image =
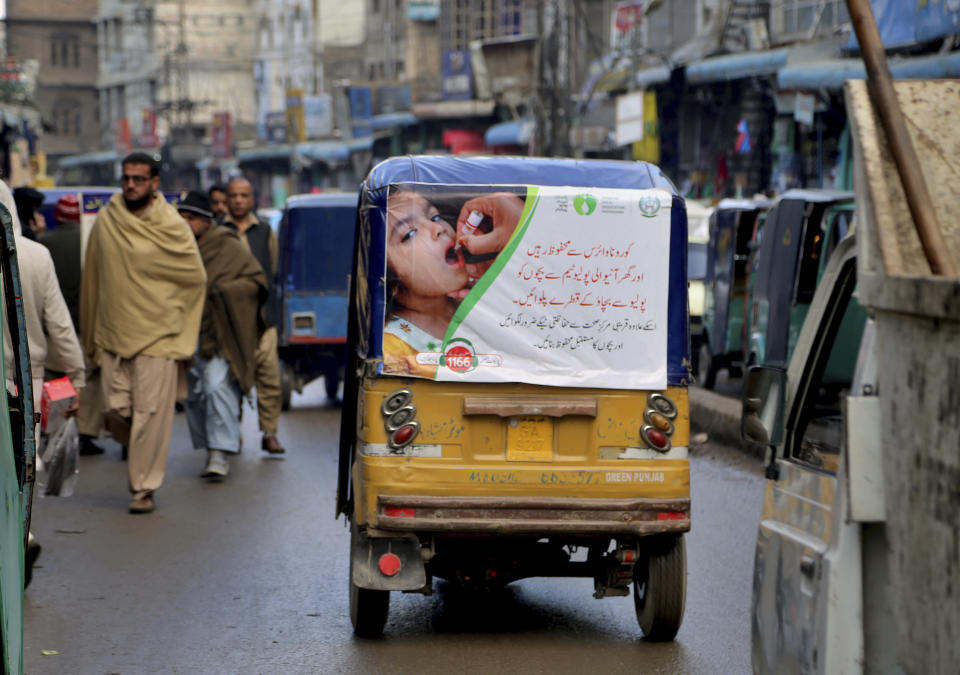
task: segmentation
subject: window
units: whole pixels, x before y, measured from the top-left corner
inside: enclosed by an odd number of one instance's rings
[[[838,468],[843,441],[843,400],[852,384],[860,342],[866,322],[866,312],[853,295],[856,284],[856,261],[852,257],[845,264],[833,289],[834,296],[828,305],[820,326],[816,345],[811,351],[812,367],[806,370],[798,388],[798,401],[787,427],[795,429],[788,440],[787,452],[790,459],[807,467],[835,474]]]
[[[785,35],[813,32],[819,34],[832,32],[833,29],[850,22],[849,15],[845,0],[776,0],[771,7],[771,27],[773,32]]]

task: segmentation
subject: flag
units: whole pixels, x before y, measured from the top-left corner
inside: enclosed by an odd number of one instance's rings
[[[738,136],[735,145],[735,149],[738,153],[745,154],[751,152],[751,144],[749,131],[747,123],[745,119],[741,119],[737,126]]]

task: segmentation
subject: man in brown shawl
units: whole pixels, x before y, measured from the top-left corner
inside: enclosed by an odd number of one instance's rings
[[[106,425],[117,441],[129,447],[128,477],[133,499],[130,505],[131,513],[146,513],[155,510],[153,493],[162,486],[178,390],[185,398],[185,368],[177,364],[194,356],[200,326],[206,277],[194,235],[173,206],[167,203],[159,191],[158,163],[149,155],[135,152],[123,160],[122,189],[100,210],[88,241],[81,290],[80,324],[83,346],[89,367],[101,367],[101,393]]]
[[[214,225],[209,199],[203,193],[192,191],[179,205],[180,212],[195,234],[207,275],[207,290],[196,359],[188,374],[189,393],[186,410],[194,447],[207,450],[207,461],[202,477],[221,481],[229,472],[228,456],[240,451],[239,413],[242,396],[252,388],[255,380],[256,350],[265,327],[264,305],[267,295],[266,277],[259,263],[231,229]]]

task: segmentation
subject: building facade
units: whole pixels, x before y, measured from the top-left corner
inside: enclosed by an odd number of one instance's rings
[[[36,149],[44,154],[53,166],[61,156],[95,150],[100,146],[100,113],[97,84],[98,68],[97,27],[95,20],[98,9],[97,0],[8,0],[6,21],[8,40],[7,53],[21,60],[35,60],[38,64],[35,103],[42,112],[45,132],[36,139]]]

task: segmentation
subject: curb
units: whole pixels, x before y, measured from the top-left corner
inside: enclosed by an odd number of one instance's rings
[[[763,460],[764,449],[759,446],[755,448],[741,442],[740,435],[741,405],[740,399],[726,396],[698,387],[689,387],[688,392],[690,404],[690,423],[694,430],[707,433],[710,439],[739,450],[749,456]]]

